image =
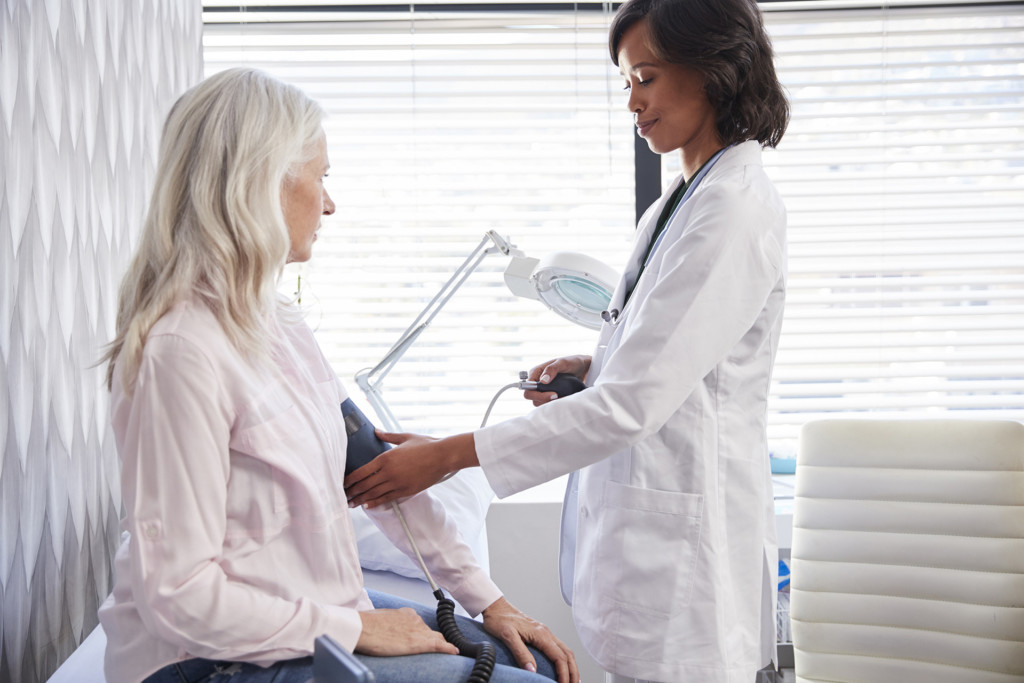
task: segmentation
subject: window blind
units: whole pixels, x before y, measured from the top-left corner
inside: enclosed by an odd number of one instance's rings
[[[769,11],[764,15],[775,45],[779,74],[791,97],[792,122],[779,150],[765,153],[766,168],[784,197],[789,217],[789,272],[787,305],[773,381],[770,415],[772,437],[793,438],[807,419],[865,414],[888,417],[924,414],[1024,419],[1024,7],[961,4],[947,7],[891,7],[820,11]]]
[[[935,414],[1024,419],[1024,9],[1013,4],[818,1],[762,4],[794,115],[780,150],[765,152],[765,164],[789,210],[789,295],[769,406],[770,438],[792,439],[806,420],[825,416]],[[358,401],[353,373],[374,365],[490,228],[498,231],[533,256],[564,249],[583,251],[621,269],[633,227],[632,127],[617,74],[605,51],[609,6],[552,2],[424,4],[305,1],[300,4],[207,0],[204,14],[207,73],[238,64],[255,65],[303,88],[326,107],[332,169],[328,184],[339,210],[325,222],[312,262],[286,274],[290,292],[301,274],[304,306],[331,361]],[[563,321],[536,302],[513,299],[500,281],[505,258],[487,258],[387,378],[385,398],[408,430],[443,434],[475,427],[493,393],[523,369],[560,354],[591,351],[596,334]],[[492,421],[527,411],[525,402],[510,397],[498,402]],[[678,174],[677,154],[663,157],[664,182]]]
[[[311,262],[285,274],[285,286],[292,292],[301,274],[302,302],[324,350],[356,401],[364,399],[351,377],[361,369],[374,366],[490,229],[535,258],[553,251],[581,251],[620,269],[631,243],[633,219],[632,123],[605,45],[611,10],[598,4],[585,11],[537,9],[545,3],[482,9],[478,6],[393,4],[386,2],[367,7],[343,3],[260,6],[256,3],[206,3],[204,41],[207,74],[240,64],[256,66],[300,87],[325,107],[331,169],[327,184],[338,210],[325,220]],[[493,395],[522,371],[559,354],[591,352],[597,333],[565,321],[536,301],[514,298],[501,280],[508,258],[492,254],[484,260],[385,379],[383,396],[405,429],[440,434],[477,428]],[[496,404],[491,421],[526,412],[531,406],[511,391]]]

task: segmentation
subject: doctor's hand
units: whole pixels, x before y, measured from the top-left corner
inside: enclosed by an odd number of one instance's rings
[[[362,467],[353,471],[344,480],[344,486],[350,507],[365,505],[371,508],[416,494],[443,480],[447,475],[465,467],[478,465],[472,432],[441,439],[407,433],[399,434],[378,431],[377,435],[380,439],[397,446],[381,454]]]
[[[558,374],[567,373],[575,376],[582,381],[585,381],[592,359],[589,355],[575,355],[551,360],[536,366],[530,370],[528,380],[547,383],[554,379]],[[524,393],[524,398],[531,401],[534,406],[540,406],[557,398],[557,393],[527,390]]]
[[[442,634],[431,629],[413,609],[407,607],[398,609],[382,609],[359,612],[362,624],[362,629],[354,652],[375,656],[394,656],[428,653],[458,654],[458,648],[445,640]]]
[[[503,641],[511,651],[520,668],[536,672],[536,662],[526,645],[532,646],[546,655],[553,664],[560,683],[579,683],[579,673],[573,652],[553,634],[547,626],[527,616],[502,597],[483,610],[483,626],[490,634]]]

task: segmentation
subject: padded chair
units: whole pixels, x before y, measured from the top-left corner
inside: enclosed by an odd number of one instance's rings
[[[951,420],[827,420],[806,424],[801,434],[797,464],[791,574],[791,617],[796,681],[841,683],[1024,683],[1024,424],[1007,421]]]

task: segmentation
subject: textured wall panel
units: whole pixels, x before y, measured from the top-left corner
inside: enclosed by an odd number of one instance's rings
[[[201,77],[201,0],[4,0],[0,10],[0,456],[0,683],[43,682],[97,623],[96,610],[111,586],[112,555],[117,545],[120,502],[118,461],[109,427],[108,404],[101,367],[94,367],[112,333],[118,282],[135,243],[155,167],[158,138],[164,115],[176,96]]]

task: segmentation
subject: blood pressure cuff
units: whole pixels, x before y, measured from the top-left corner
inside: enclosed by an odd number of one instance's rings
[[[353,402],[351,398],[347,398],[340,404],[348,439],[345,471],[346,475],[368,463],[378,455],[393,447],[379,439],[376,435],[374,426]]]

